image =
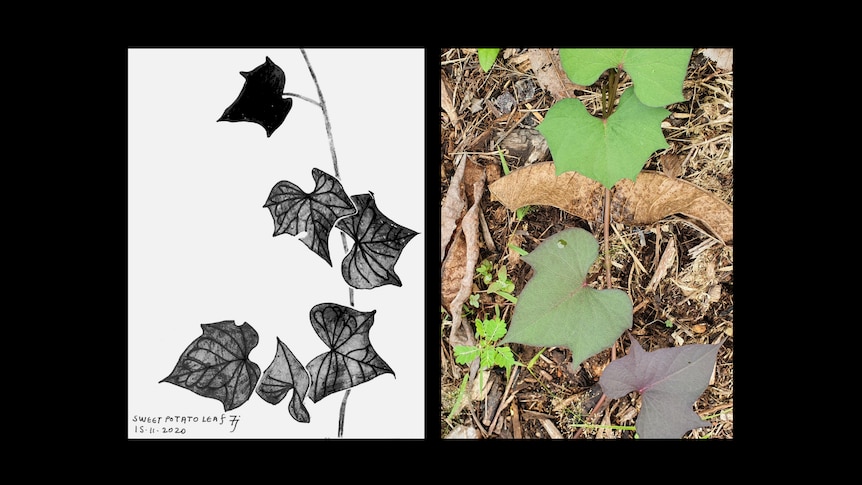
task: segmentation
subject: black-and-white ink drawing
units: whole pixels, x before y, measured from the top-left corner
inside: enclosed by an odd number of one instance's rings
[[[144,49],[129,49],[129,439],[320,439],[422,439],[424,435],[424,50],[403,48]]]

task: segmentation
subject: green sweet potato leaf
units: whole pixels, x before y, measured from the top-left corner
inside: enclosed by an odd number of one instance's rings
[[[627,178],[634,181],[651,154],[668,146],[661,129],[661,122],[670,114],[665,108],[653,108],[640,103],[629,89],[621,95],[617,110],[606,120],[590,115],[580,100],[569,98],[558,101],[551,108],[537,129],[546,139],[555,163],[557,176],[572,170],[601,183],[609,189],[620,179]]]
[[[571,81],[577,84],[588,86],[596,82],[603,72],[610,68],[618,68],[624,70],[631,76],[635,93],[642,103],[651,107],[659,107],[683,101],[682,88],[692,53],[692,48],[672,49],[638,48],[640,49],[560,49],[561,64]]]
[[[484,72],[488,72],[493,65],[501,49],[499,48],[478,48],[477,51],[480,63],[480,66]]]
[[[635,390],[641,394],[642,404],[636,423],[636,429],[640,438],[678,439],[689,430],[709,425],[709,421],[704,421],[692,410],[692,406],[705,390],[714,367],[718,349],[721,345],[692,344],[646,352],[630,334],[631,344],[629,355],[610,363],[604,370],[599,383],[609,399],[617,399]]]
[[[533,252],[521,258],[533,267],[535,274],[522,291],[515,309],[508,333],[502,341],[520,343],[539,347],[564,346],[572,350],[574,366],[578,365],[587,358],[612,345],[621,333],[632,326],[632,301],[624,291],[617,289],[596,289],[585,285],[587,273],[598,254],[598,244],[591,234],[581,228],[571,228],[546,238]]]

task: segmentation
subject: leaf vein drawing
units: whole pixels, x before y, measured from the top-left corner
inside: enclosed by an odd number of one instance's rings
[[[307,364],[306,368],[312,380],[309,392],[309,397],[314,403],[330,394],[353,387],[386,373],[394,373],[388,365],[377,353],[371,344],[369,334],[376,311],[365,312],[333,303],[321,303],[312,308],[310,315],[311,323],[321,340],[329,347],[331,351],[319,355]]]
[[[172,373],[159,382],[168,382],[192,391],[200,395],[222,401],[225,411],[236,408],[248,400],[260,376],[260,368],[248,359],[250,351],[258,344],[258,334],[248,323],[238,326],[232,321],[221,322],[201,325],[202,335],[189,344],[178,360]]]
[[[293,183],[288,181],[282,181],[274,185],[264,206],[270,210],[275,226],[273,236],[287,234],[295,236],[303,232],[307,233],[301,240],[305,245],[332,266],[329,251],[329,236],[332,228],[338,220],[356,213],[356,208],[338,180],[320,169],[315,168],[311,171],[315,182],[315,189],[309,194]]]
[[[266,401],[274,405],[280,403],[290,390],[294,390],[289,409],[291,416],[298,422],[310,422],[310,416],[302,401],[306,396],[310,383],[310,378],[307,371],[284,343],[277,337],[277,348],[276,355],[269,367],[265,370],[260,385],[257,390],[258,395]]]
[[[335,225],[354,240],[353,246],[342,262],[342,274],[346,282],[354,288],[369,289],[388,284],[401,287],[401,280],[393,269],[404,247],[418,232],[397,224],[379,211],[371,193],[351,196],[357,211],[355,215],[341,219]]]

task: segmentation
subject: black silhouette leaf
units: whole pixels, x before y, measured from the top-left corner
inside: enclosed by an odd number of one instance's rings
[[[193,341],[183,352],[171,374],[162,380],[190,390],[202,396],[216,399],[223,402],[225,412],[238,407],[249,399],[260,375],[260,367],[249,359],[249,353],[258,343],[258,334],[247,322],[238,327],[233,320],[201,325],[202,335]]]
[[[311,380],[306,370],[285,344],[277,337],[277,345],[276,356],[270,365],[264,372],[256,393],[267,402],[274,404],[280,403],[290,390],[294,390],[289,408],[290,415],[297,421],[306,423],[310,422],[310,416],[303,403]]]
[[[226,121],[233,122],[246,121],[260,124],[266,131],[268,138],[283,123],[292,106],[292,98],[283,98],[283,92],[285,84],[285,75],[282,69],[266,57],[265,63],[248,72],[243,71],[239,72],[246,80],[240,94],[217,121]]]
[[[404,247],[418,233],[394,222],[380,212],[371,193],[351,196],[357,208],[357,215],[337,221],[336,226],[354,239],[355,243],[342,262],[342,273],[345,280],[350,286],[360,289],[369,289],[389,284],[401,287],[401,281],[393,269]]]
[[[394,372],[376,352],[370,342],[369,331],[373,323],[376,310],[364,312],[333,303],[322,303],[313,307],[310,312],[311,324],[318,335],[331,350],[314,358],[306,367],[312,381],[309,397],[314,403],[330,394],[353,387],[368,381],[382,374]]]
[[[303,232],[307,233],[301,239],[306,246],[320,256],[331,266],[328,240],[331,229],[338,219],[355,213],[356,209],[340,183],[336,178],[314,167],[312,173],[316,186],[312,193],[306,193],[296,185],[287,181],[281,181],[273,187],[264,207],[270,210],[275,226],[274,236],[286,233],[295,236]]]

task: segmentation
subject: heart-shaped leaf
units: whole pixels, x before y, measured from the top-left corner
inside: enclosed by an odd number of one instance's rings
[[[316,357],[305,366],[313,381],[308,396],[314,403],[330,394],[356,386],[385,373],[391,373],[394,377],[394,372],[383,359],[379,356],[370,343],[369,331],[373,324],[376,311],[364,312],[333,303],[322,303],[313,307],[310,312],[311,323],[316,333],[331,350]]]
[[[598,290],[585,285],[586,274],[598,256],[598,244],[591,234],[581,228],[571,228],[560,232],[546,239],[533,252],[521,258],[533,267],[534,275],[524,288],[519,296],[508,333],[502,342],[513,342],[536,346],[565,346],[571,350],[575,367],[587,358],[610,346],[632,323],[632,301],[624,291],[617,289]]]
[[[360,289],[369,289],[388,284],[401,287],[400,279],[393,269],[404,247],[418,233],[394,222],[379,211],[371,194],[359,194],[351,197],[357,209],[356,215],[337,221],[336,226],[354,239],[354,245],[342,262],[342,274],[345,280],[350,286]]]
[[[240,73],[246,80],[244,85],[237,99],[228,107],[217,121],[226,121],[233,122],[246,121],[260,124],[265,130],[268,138],[282,124],[291,108],[293,102],[291,98],[283,99],[283,92],[285,84],[285,75],[282,69],[266,57],[265,63],[248,72],[241,71]]]
[[[258,343],[258,334],[247,322],[238,327],[233,320],[201,325],[202,335],[193,341],[183,352],[171,374],[159,382],[168,382],[187,389],[205,397],[217,399],[223,403],[225,412],[244,404],[250,397],[260,375],[260,367],[249,359],[249,353]]]
[[[663,108],[649,107],[638,101],[631,90],[625,90],[621,96],[616,111],[606,119],[597,118],[589,114],[580,100],[573,98],[562,99],[552,106],[537,129],[545,137],[554,160],[557,175],[570,171],[576,171],[611,188],[620,179],[627,178],[634,181],[653,151],[669,147],[661,129],[661,122],[669,115],[669,111]]]
[[[630,334],[631,344],[629,355],[610,363],[604,370],[599,383],[609,399],[617,399],[635,390],[641,394],[642,404],[636,423],[636,429],[640,438],[661,438],[678,439],[689,430],[709,425],[708,421],[702,420],[691,408],[706,388],[713,370],[720,343],[714,345],[694,344],[646,352]]]
[[[289,181],[281,181],[274,186],[264,206],[270,210],[275,226],[273,237],[283,234],[295,235],[306,232],[301,239],[305,245],[332,266],[329,251],[329,236],[332,228],[338,219],[356,213],[356,209],[338,179],[314,167],[312,173],[315,183],[315,189],[310,193],[305,193],[301,188]]]
[[[684,100],[682,89],[692,51],[692,48],[674,49],[654,49],[650,48],[624,49],[560,49],[561,64],[572,82],[587,86],[592,85],[604,71],[610,68],[618,68],[624,70],[631,76],[635,93],[642,103],[651,107],[664,106]]]
[[[270,366],[264,372],[256,393],[268,403],[277,404],[282,400],[290,390],[294,390],[289,408],[290,415],[297,421],[306,423],[310,422],[310,416],[303,403],[310,384],[310,378],[306,370],[290,350],[278,337],[276,355]]]

